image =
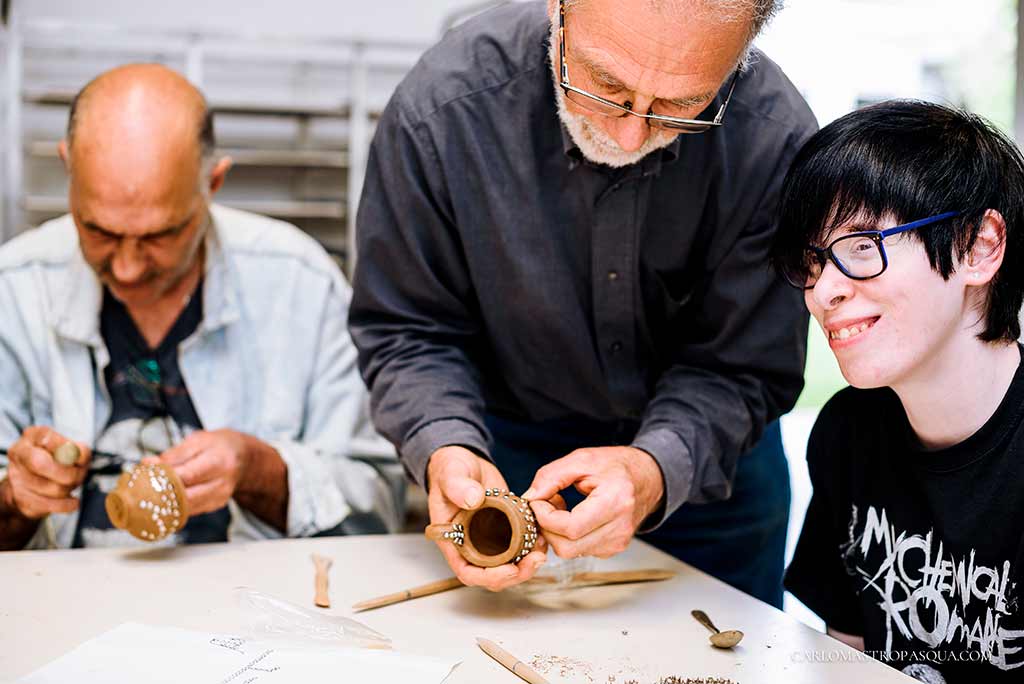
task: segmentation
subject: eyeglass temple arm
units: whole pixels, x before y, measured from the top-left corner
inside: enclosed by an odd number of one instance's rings
[[[737,83],[740,72],[740,68],[737,68],[732,77],[729,89],[725,98],[712,122],[714,125],[720,125]]]
[[[879,232],[879,235],[883,238],[893,235],[912,230],[943,220],[957,216],[964,212],[948,212],[919,220]]]
[[[560,72],[562,83],[568,83],[568,71],[564,56],[565,49],[564,32],[564,21],[565,11],[564,0],[559,2],[559,26],[558,30],[559,48]]]

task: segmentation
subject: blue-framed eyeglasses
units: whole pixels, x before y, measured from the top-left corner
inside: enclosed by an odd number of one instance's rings
[[[827,262],[831,261],[845,276],[857,280],[867,280],[881,275],[889,264],[883,241],[887,237],[932,225],[944,220],[961,215],[962,211],[943,213],[880,231],[863,231],[846,234],[837,238],[825,247],[806,246],[802,261],[783,267],[783,274],[789,283],[795,287],[806,290],[814,287]]]

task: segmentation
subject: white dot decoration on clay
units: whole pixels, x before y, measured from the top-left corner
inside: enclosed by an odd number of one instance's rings
[[[158,541],[178,531],[187,522],[188,514],[183,483],[171,468],[159,464],[139,463],[129,471],[122,474],[114,491],[107,496],[106,507],[111,521],[116,527],[126,530],[134,536],[145,541]]]

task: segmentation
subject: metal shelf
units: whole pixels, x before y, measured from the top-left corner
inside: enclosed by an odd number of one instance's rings
[[[345,258],[346,271],[354,269],[356,205],[361,192],[370,141],[390,89],[428,46],[349,39],[311,40],[305,37],[226,35],[200,32],[147,34],[107,25],[78,24],[70,26],[13,22],[0,49],[0,64],[5,64],[4,99],[6,103],[0,159],[4,169],[0,242],[38,222],[68,211],[66,199],[60,195],[64,180],[54,164],[66,110],[93,62],[156,61],[171,64],[199,86],[208,86],[210,109],[224,120],[229,144],[217,149],[243,170],[220,201],[225,205],[292,221]]]
[[[256,166],[314,168],[330,168],[343,169],[348,168],[348,150],[296,150],[245,148],[218,148],[214,154],[218,156],[230,156],[235,166]],[[27,142],[26,148],[29,155],[38,158],[58,158],[57,148],[58,140],[44,140]]]
[[[345,218],[346,214],[344,201],[244,200],[227,199],[221,203],[229,207],[280,218],[297,219],[331,219],[340,220]],[[22,204],[24,210],[38,214],[57,215],[66,213],[68,209],[66,197],[33,195],[24,197]]]
[[[308,117],[335,118],[348,119],[352,113],[352,107],[346,103],[335,105],[299,105],[292,103],[281,103],[230,101],[211,101],[208,106],[216,114],[255,115],[293,117],[304,118]],[[22,100],[26,103],[40,105],[70,106],[75,94],[74,91],[29,91],[22,93]],[[371,119],[378,119],[382,110],[372,109],[367,112]]]

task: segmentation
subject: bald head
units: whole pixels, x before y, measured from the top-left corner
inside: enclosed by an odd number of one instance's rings
[[[66,134],[68,146],[72,148],[76,137],[91,133],[96,126],[123,131],[125,125],[138,132],[144,133],[146,128],[162,137],[169,133],[181,135],[173,140],[174,144],[192,146],[201,159],[213,153],[214,139],[212,115],[201,92],[177,72],[159,64],[129,64],[115,68],[100,75],[84,86],[72,100]],[[172,129],[162,128],[170,119]]]
[[[201,268],[203,240],[209,225],[209,202],[223,183],[231,159],[212,160],[213,136],[208,107],[201,93],[177,72],[155,64],[130,64],[105,72],[85,86],[73,102],[67,138],[58,148],[71,178],[68,190],[69,208],[77,227],[83,256],[110,291],[133,311],[165,301],[180,302],[181,289],[193,284]]]
[[[212,156],[213,134],[209,110],[201,93],[179,73],[158,64],[128,64],[105,72],[88,83],[77,95],[72,105],[66,142],[61,151],[71,176],[71,190],[102,190],[102,203],[108,206],[116,204],[139,206],[178,201],[208,185],[210,165],[203,162]]]

